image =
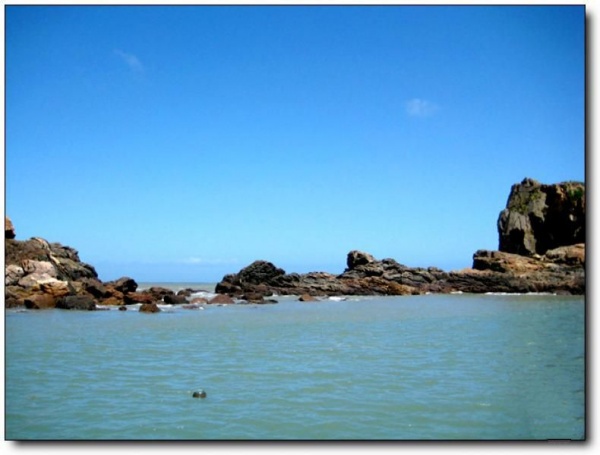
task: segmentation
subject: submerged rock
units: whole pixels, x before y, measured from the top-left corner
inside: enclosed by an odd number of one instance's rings
[[[96,310],[96,302],[91,296],[81,295],[74,295],[64,297],[58,300],[56,304],[56,308],[64,309],[69,310],[85,310],[87,311]]]
[[[211,304],[233,304],[234,300],[230,297],[227,295],[222,294],[218,294],[211,299],[206,303]]]
[[[150,313],[156,313],[161,311],[161,310],[156,303],[145,303],[140,306],[139,311],[139,312]]]

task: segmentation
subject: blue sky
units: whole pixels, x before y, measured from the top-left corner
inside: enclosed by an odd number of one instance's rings
[[[412,266],[437,266],[447,270],[469,267],[475,250],[498,248],[496,221],[507,200],[511,185],[529,176],[545,183],[585,179],[585,102],[584,7],[431,6],[327,7],[214,7],[35,7],[6,8],[6,106],[5,203],[20,240],[36,236],[77,248],[81,259],[94,265],[104,281],[127,275],[141,281],[216,281],[257,259],[269,260],[289,272],[323,271],[343,272],[347,252],[356,248]]]

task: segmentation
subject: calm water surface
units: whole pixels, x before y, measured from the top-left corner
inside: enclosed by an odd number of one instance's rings
[[[60,310],[34,311],[5,310],[6,356],[6,439],[106,439],[113,440],[168,439],[435,439],[582,439],[585,435],[585,303],[582,297],[432,295],[428,296],[369,298],[303,303],[288,296],[275,305],[232,305],[192,311],[174,307],[157,314],[142,314],[136,311],[71,312]],[[208,393],[205,399],[192,398],[192,392],[203,389]]]

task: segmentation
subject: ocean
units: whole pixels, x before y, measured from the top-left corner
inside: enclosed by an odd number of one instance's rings
[[[343,297],[303,303],[291,296],[277,297],[279,304],[207,306],[199,311],[164,305],[160,314],[141,314],[133,307],[126,311],[5,310],[5,438],[9,440],[504,440],[584,439],[586,435],[585,302],[583,297],[540,295],[429,295],[398,297]],[[210,294],[211,285],[178,284],[170,288],[194,287]],[[193,398],[193,392],[205,390],[206,398]]]

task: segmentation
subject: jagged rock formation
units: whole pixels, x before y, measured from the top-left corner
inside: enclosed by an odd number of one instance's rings
[[[577,182],[566,182],[550,185],[541,184],[533,179],[526,178],[519,184],[513,185],[506,206],[498,218],[499,246],[499,251],[524,255],[544,254],[548,250],[562,246],[566,246],[585,242],[585,184]]]
[[[524,179],[521,184],[513,185],[506,207],[499,216],[500,251],[479,250],[473,255],[473,268],[455,272],[445,272],[434,267],[424,268],[410,268],[392,259],[377,260],[370,254],[355,250],[348,253],[346,270],[340,276],[318,271],[305,274],[288,273],[266,261],[257,261],[235,274],[226,275],[217,286],[216,291],[238,297],[250,294],[268,296],[274,293],[317,296],[322,295],[398,295],[459,292],[479,293],[492,292],[540,292],[585,294],[585,187],[582,183],[568,182],[552,185],[543,185],[531,179]]]
[[[479,250],[473,255],[473,268],[448,273],[435,267],[410,268],[390,258],[378,260],[370,254],[354,250],[348,253],[346,260],[347,268],[339,275],[324,272],[288,273],[267,261],[256,261],[236,273],[226,275],[216,288],[217,296],[206,303],[216,305],[234,303],[233,297],[254,303],[274,303],[269,297],[274,294],[303,296],[305,302],[312,296],[351,295],[411,295],[427,293],[541,292],[585,294],[585,187],[582,183],[568,182],[552,185],[544,185],[527,178],[519,184],[512,186],[506,209],[501,212],[498,221],[500,251]],[[156,302],[187,305],[191,292],[175,294],[172,290],[157,287],[138,293],[136,281],[127,276],[111,282],[101,282],[94,267],[81,261],[75,249],[38,238],[21,241],[15,239],[15,230],[11,221],[5,217],[5,307],[22,306],[33,309],[56,308],[90,310],[96,309],[98,304],[120,306],[138,304],[148,311],[156,311]]]
[[[173,291],[162,288],[154,288],[141,292],[137,291],[138,284],[132,278],[124,277],[117,280],[103,283],[99,278],[94,267],[80,260],[78,252],[73,248],[56,243],[51,243],[41,238],[33,238],[23,241],[14,239],[14,228],[9,219],[5,217],[5,308],[24,306],[31,309],[59,308],[73,310],[96,310],[98,305],[114,305],[119,306],[135,304],[151,304],[171,298],[170,303],[187,303],[186,297],[180,298]]]

